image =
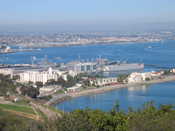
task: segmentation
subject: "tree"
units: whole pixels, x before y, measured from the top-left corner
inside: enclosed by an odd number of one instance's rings
[[[35,83],[38,88],[39,88],[43,87],[43,83],[41,82],[37,82]]]
[[[47,85],[56,85],[57,83],[58,82],[53,79],[51,79],[47,81],[46,84]]]
[[[16,87],[13,82],[11,78],[10,80],[10,76],[7,76],[0,74],[0,96],[5,96],[7,93],[8,92],[11,94],[15,94],[16,92]]]
[[[20,78],[20,76],[19,75],[15,75],[14,77],[13,75],[13,80],[19,80]]]
[[[145,80],[148,81],[152,80],[151,79],[147,77]]]
[[[171,71],[169,70],[165,70],[163,74],[164,75],[170,75],[171,73]]]
[[[31,86],[25,87],[27,86],[23,86],[20,90],[21,90],[22,95],[26,95],[32,98],[37,98],[37,97],[39,94],[39,88],[36,88]]]
[[[121,83],[123,83],[126,79],[127,81],[128,75],[124,74],[123,75],[119,75],[117,78],[117,81]]]

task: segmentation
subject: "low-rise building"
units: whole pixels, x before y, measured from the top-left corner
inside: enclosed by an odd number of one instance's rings
[[[128,78],[128,83],[135,83],[143,81],[143,79],[141,73],[135,72],[133,74],[132,72]]]
[[[12,79],[13,75],[14,70],[9,68],[1,68],[0,70],[0,74],[6,75],[10,75],[10,76]]]
[[[144,81],[153,79],[162,75],[162,72],[146,72],[142,73],[134,72],[135,73],[131,73],[128,78],[128,83],[136,83],[143,82]]]
[[[110,77],[106,78],[99,78],[89,79],[91,85],[100,86],[104,86],[109,85],[118,84],[118,80],[117,77]]]
[[[147,79],[152,79],[154,76],[153,72],[144,72],[146,73],[141,73],[142,79],[144,81],[149,80]]]
[[[82,85],[80,84],[76,84],[75,86],[68,88],[67,87],[67,92],[70,93],[71,93],[75,92],[80,91]]]

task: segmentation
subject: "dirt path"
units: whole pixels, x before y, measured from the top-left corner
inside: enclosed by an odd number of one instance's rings
[[[33,103],[32,101],[31,103],[30,103],[32,107],[36,110],[38,110],[42,112],[49,120],[54,120],[61,115],[57,114],[59,113],[53,111],[47,107],[43,107],[42,105]]]

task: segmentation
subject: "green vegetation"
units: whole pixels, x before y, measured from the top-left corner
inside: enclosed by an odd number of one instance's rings
[[[81,78],[79,76],[73,77],[68,75],[67,77],[67,81],[63,84],[63,87],[70,87],[74,86],[77,82],[79,82]]]
[[[162,105],[158,108],[151,102],[145,104],[142,109],[134,110],[130,107],[128,112],[120,111],[120,106],[118,100],[115,104],[113,108],[109,112],[105,112],[98,110],[84,109],[86,110],[76,110],[72,112],[66,113],[59,111],[52,107],[44,106],[37,106],[37,103],[33,102],[35,106],[30,105],[28,104],[35,99],[26,99],[25,95],[29,96],[32,98],[36,98],[39,93],[39,88],[35,88],[31,86],[21,86],[20,84],[22,96],[19,95],[21,99],[14,104],[0,104],[0,131],[174,131],[175,127],[175,106],[171,105]],[[14,94],[16,95],[16,86],[10,78],[9,76],[0,75],[0,96],[7,96],[3,98],[7,98]],[[48,81],[47,85],[57,84],[65,87],[69,87],[82,80],[82,76],[85,74],[82,74],[75,77],[68,76],[68,81],[64,81],[61,77],[58,81]],[[123,83],[129,75],[119,75],[118,78],[118,82]],[[41,87],[43,84],[38,82],[36,86]],[[51,96],[41,98],[47,100],[51,98]],[[165,75],[172,73],[168,71],[165,71]],[[87,83],[85,81],[85,86],[89,86],[88,80]],[[62,93],[62,90],[57,92],[58,93]],[[145,79],[148,81],[150,79]],[[55,117],[54,119],[49,119]]]
[[[116,103],[114,107],[111,111],[107,112],[105,112],[98,110],[84,109],[86,110],[76,110],[72,112],[68,113],[60,113],[62,117],[59,117],[55,120],[48,120],[46,115],[41,112],[37,110],[38,113],[45,118],[43,122],[40,122],[36,120],[29,119],[11,114],[6,112],[0,108],[0,130],[17,131],[19,127],[19,131],[26,131],[30,130],[35,131],[174,131],[175,115],[175,109],[173,105],[162,105],[158,108],[151,102],[145,104],[142,109],[136,110],[131,109],[130,107],[128,112],[124,112],[120,109],[119,102],[116,102]],[[46,108],[55,112],[56,112],[56,110],[52,108],[48,107],[44,107]],[[4,106],[3,104],[3,108],[8,108],[14,109],[14,107]]]
[[[53,79],[48,81],[46,84],[47,86],[54,85],[59,85],[63,87],[69,87],[73,86],[79,81],[80,77],[79,76],[73,77],[69,75],[67,77],[67,81],[66,81],[62,78],[60,76],[60,79],[59,77],[57,81],[53,80]]]
[[[12,79],[15,80],[19,80],[20,78],[20,76],[19,75],[15,75],[15,77],[14,75]]]
[[[16,101],[15,104],[22,105],[27,105],[31,102],[30,101],[26,99],[23,97],[24,98],[20,98],[20,100]]]
[[[164,75],[169,75],[174,74],[170,71],[172,70],[165,70],[163,74]]]
[[[10,76],[5,76],[1,74],[0,75],[0,96],[4,96],[14,94],[16,93],[16,88],[13,82],[10,78]]]
[[[15,115],[15,114],[4,111],[0,109],[0,130],[3,131],[47,131],[47,127],[42,123],[34,120],[25,118],[20,116]]]
[[[49,101],[51,98],[52,100],[52,96],[50,95],[46,96],[40,97],[37,99]]]
[[[41,82],[36,82],[35,85],[39,88],[43,87],[43,83]]]
[[[39,88],[37,88],[30,86],[23,86],[23,88],[22,86],[20,90],[23,96],[24,95],[25,96],[26,95],[32,98],[37,98],[37,97],[39,94]]]
[[[56,90],[55,94],[64,94],[64,90],[62,89],[57,91]]]
[[[92,110],[88,109],[84,110],[77,110],[67,114],[67,113],[61,118],[57,121],[57,126],[58,130],[63,131],[174,131],[175,115],[175,111],[173,106],[171,105],[162,105],[159,109],[155,107],[153,103],[151,101],[150,103],[146,103],[142,109],[135,111],[134,110],[130,108],[130,110],[128,113],[124,113],[124,112],[119,110],[119,105],[117,102],[115,107],[109,112],[103,112],[99,110]]]
[[[1,109],[10,110],[21,112],[32,114],[35,114],[32,108],[28,106],[21,106],[9,104],[0,104],[0,107]]]
[[[121,83],[123,83],[127,80],[128,76],[127,74],[122,74],[124,75],[120,75],[116,78],[118,78],[118,82]]]
[[[147,81],[148,81],[152,80],[149,78],[144,79]]]

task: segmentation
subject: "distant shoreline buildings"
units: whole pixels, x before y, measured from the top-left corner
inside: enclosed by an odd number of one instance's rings
[[[47,33],[45,34],[43,33],[35,35],[36,34],[24,35],[18,35],[12,34],[14,35],[8,34],[4,35],[0,35],[0,43],[4,44],[22,47],[38,48],[49,47],[54,47],[59,46],[57,47],[66,46],[71,46],[84,45],[97,44],[114,43],[118,43],[137,42],[155,42],[159,41],[164,40],[165,33],[146,32],[142,33],[134,33],[126,34],[112,33],[106,32],[108,33],[102,32],[86,32],[88,33],[83,32],[75,33],[68,32],[64,33]],[[168,38],[174,39],[172,38],[174,38],[172,34],[172,33],[165,36]]]

